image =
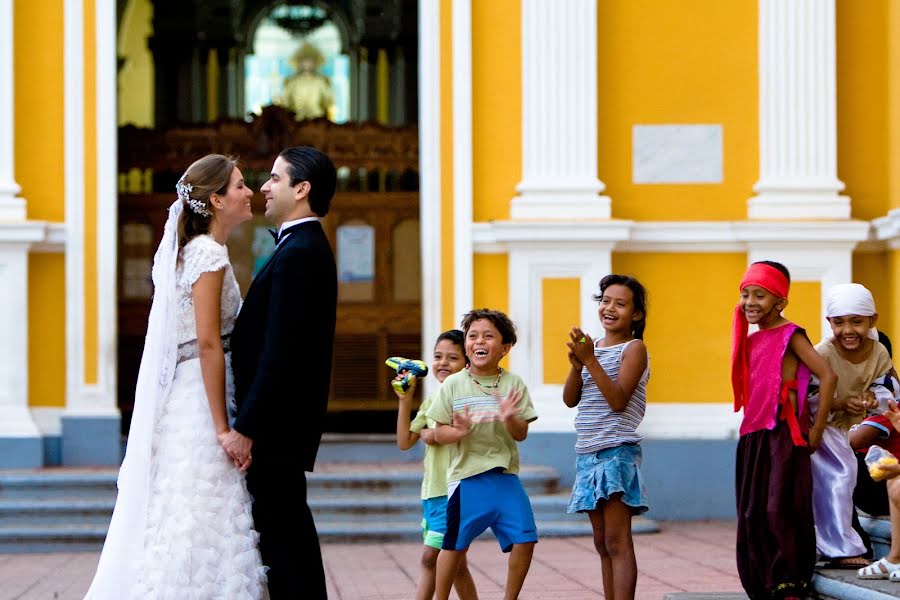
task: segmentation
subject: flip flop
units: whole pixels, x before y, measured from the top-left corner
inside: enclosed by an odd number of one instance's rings
[[[859,557],[847,557],[836,559],[832,559],[824,563],[824,568],[829,569],[860,570],[859,569],[868,567],[870,562],[861,556]]]

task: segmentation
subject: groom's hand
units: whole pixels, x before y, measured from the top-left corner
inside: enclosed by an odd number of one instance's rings
[[[220,437],[220,443],[225,451],[232,459],[237,467],[242,471],[246,471],[249,467],[252,460],[251,451],[253,441],[236,430],[231,428],[227,433]]]

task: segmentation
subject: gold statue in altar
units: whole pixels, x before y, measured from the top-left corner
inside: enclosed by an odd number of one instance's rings
[[[323,117],[333,118],[336,109],[335,104],[335,95],[329,79],[318,71],[324,63],[324,58],[319,50],[308,42],[303,44],[291,59],[291,63],[297,72],[285,80],[282,94],[274,103],[294,111],[297,120],[312,119]]]

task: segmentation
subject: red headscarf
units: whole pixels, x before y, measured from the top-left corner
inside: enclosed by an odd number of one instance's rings
[[[734,411],[737,412],[742,408],[749,397],[749,355],[747,341],[749,324],[739,302],[734,309],[733,330],[732,375],[732,382],[734,398]],[[750,285],[755,285],[763,288],[780,298],[787,298],[789,290],[789,283],[787,277],[778,269],[770,265],[762,263],[755,263],[750,265],[744,275],[740,284],[740,291]]]

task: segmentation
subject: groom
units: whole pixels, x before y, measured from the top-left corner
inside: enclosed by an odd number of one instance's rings
[[[306,471],[313,470],[325,420],[329,392],[336,313],[337,279],[333,252],[319,220],[327,214],[336,188],[336,170],[328,156],[310,147],[290,147],[276,158],[269,180],[260,188],[266,199],[266,217],[277,226],[276,249],[250,285],[231,336],[237,415],[232,429],[220,439],[226,451],[247,473],[247,486],[253,498],[252,511],[263,563],[268,567],[268,583],[271,600],[305,598],[316,600],[327,598],[324,572],[317,532],[307,501]]]

